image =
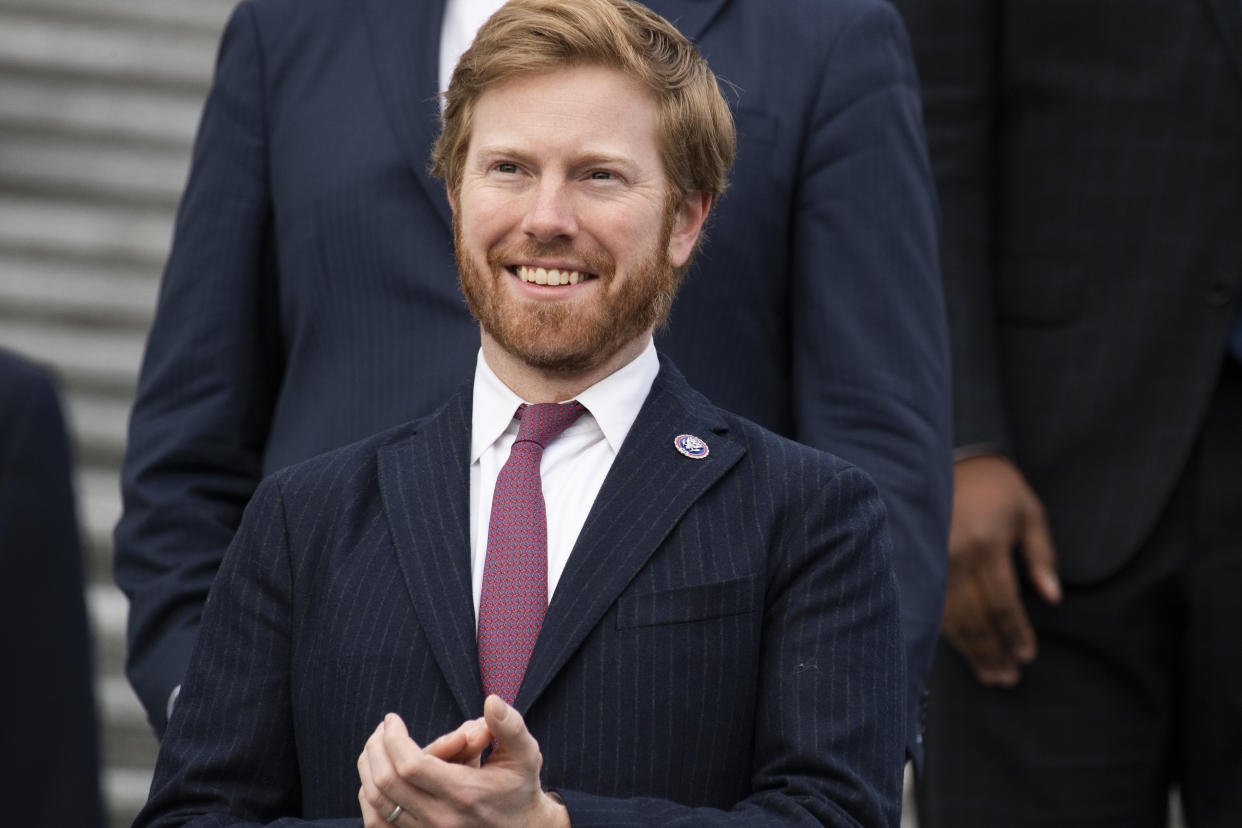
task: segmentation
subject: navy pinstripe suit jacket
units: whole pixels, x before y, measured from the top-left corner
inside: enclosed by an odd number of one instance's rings
[[[898,825],[902,777],[904,664],[884,507],[867,475],[841,460],[780,438],[707,403],[666,361],[586,521],[556,592],[516,702],[544,753],[544,783],[562,793],[575,825],[732,824]],[[422,744],[483,712],[469,572],[468,473],[471,391],[468,384],[434,415],[279,472],[259,487],[212,590],[184,689],[162,747],[150,802],[135,826],[337,823],[358,824],[356,755],[384,713],[395,710]],[[705,460],[685,458],[672,445],[681,432],[701,436],[711,448]]]

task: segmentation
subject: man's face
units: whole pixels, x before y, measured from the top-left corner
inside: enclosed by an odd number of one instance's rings
[[[521,77],[486,90],[475,103],[473,131],[454,208],[455,237],[460,278],[469,307],[482,326],[486,348],[488,337],[512,356],[549,374],[573,374],[595,369],[626,348],[642,343],[667,313],[678,283],[673,270],[688,261],[708,204],[706,196],[693,195],[678,210],[671,210],[657,140],[657,106],[652,94],[618,71],[599,67],[578,67]]]

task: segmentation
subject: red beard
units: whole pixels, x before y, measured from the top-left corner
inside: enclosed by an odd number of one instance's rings
[[[547,245],[531,241],[518,245],[499,245],[489,250],[486,273],[465,252],[459,219],[454,215],[456,257],[460,282],[469,310],[484,330],[506,351],[531,366],[553,375],[573,375],[594,369],[631,342],[665,321],[672,305],[680,279],[667,257],[674,217],[666,216],[657,245],[620,284],[615,282],[615,260],[605,253],[573,251],[571,243]],[[511,296],[502,281],[516,278],[501,263],[546,260],[562,259],[582,263],[597,283],[587,301],[555,302],[524,301]]]

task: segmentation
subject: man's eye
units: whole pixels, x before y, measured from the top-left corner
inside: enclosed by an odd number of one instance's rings
[[[507,162],[497,164],[495,168],[498,172],[506,174],[513,174],[517,173],[518,169],[516,164]]]
[[[590,178],[594,180],[609,180],[615,177],[611,172],[600,170],[591,172]]]

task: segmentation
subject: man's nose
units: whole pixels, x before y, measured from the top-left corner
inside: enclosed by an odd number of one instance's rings
[[[523,221],[522,230],[529,237],[542,242],[546,242],[561,238],[573,238],[578,230],[570,193],[565,182],[545,179],[539,182],[532,195],[532,199]]]

